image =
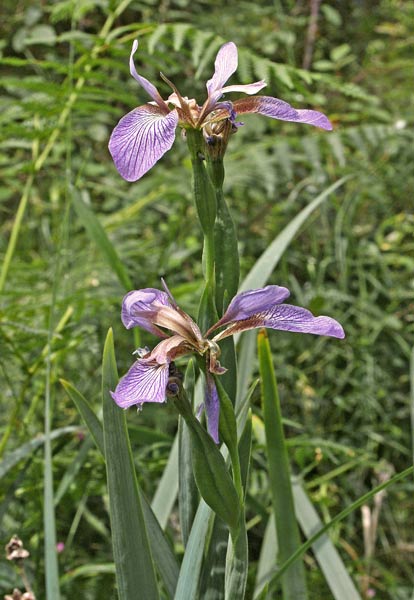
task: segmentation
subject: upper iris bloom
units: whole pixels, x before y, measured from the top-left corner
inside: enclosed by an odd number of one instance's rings
[[[202,129],[207,140],[216,133],[220,133],[229,122],[234,126],[241,125],[234,122],[237,115],[248,113],[259,113],[275,119],[310,124],[328,130],[332,130],[332,125],[324,114],[313,110],[295,109],[284,101],[268,96],[253,96],[249,98],[220,102],[220,97],[229,92],[242,92],[249,95],[255,94],[267,85],[263,80],[245,85],[224,85],[237,68],[238,63],[237,46],[231,42],[224,44],[218,52],[215,62],[215,71],[212,78],[206,83],[207,99],[201,107],[197,104],[196,100],[181,96],[177,89],[162,75],[174,92],[164,101],[156,87],[137,73],[133,58],[139,43],[134,41],[130,57],[130,73],[153,100],[131,111],[121,119],[112,134],[109,143],[109,149],[115,164],[122,177],[128,181],[136,181],[141,177],[172,147],[177,127]]]
[[[343,338],[345,334],[340,324],[335,320],[326,316],[314,317],[311,312],[303,308],[282,303],[290,294],[288,289],[273,284],[263,288],[240,293],[233,298],[222,318],[203,335],[192,318],[179,308],[167,288],[163,291],[151,288],[131,291],[124,297],[122,307],[122,322],[127,329],[138,326],[164,339],[151,351],[144,349],[136,350],[139,357],[127,373],[119,382],[112,396],[119,406],[125,408],[135,404],[140,405],[147,402],[164,402],[172,363],[178,357],[192,353],[205,357],[206,365],[207,391],[205,405],[209,433],[218,443],[219,402],[213,378],[210,373],[219,375],[227,371],[218,361],[220,353],[218,342],[227,337],[236,333],[260,327]],[[212,338],[211,333],[219,330]],[[168,330],[172,334],[167,334],[164,330]]]

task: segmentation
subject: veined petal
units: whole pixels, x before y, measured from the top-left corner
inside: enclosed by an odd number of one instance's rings
[[[215,62],[215,70],[212,78],[208,80],[206,85],[209,99],[209,105],[213,105],[222,94],[222,88],[231,75],[237,70],[238,62],[238,54],[236,45],[232,42],[228,42],[219,49]]]
[[[130,73],[134,78],[148,94],[158,105],[161,109],[164,114],[168,114],[169,110],[168,106],[162,98],[157,89],[153,84],[143,77],[138,74],[135,67],[134,60],[134,55],[138,48],[138,40],[134,40],[132,48],[130,55],[130,59],[129,63],[130,67]]]
[[[153,324],[154,319],[157,312],[163,306],[171,307],[171,302],[167,293],[153,288],[146,288],[139,290],[133,290],[124,296],[122,304],[121,318],[124,325],[127,329],[137,326],[142,328],[160,337],[166,337],[166,334]]]
[[[299,114],[300,120],[299,122],[316,126],[329,131],[333,129],[333,127],[328,118],[322,113],[314,110],[302,109],[297,109],[297,113]]]
[[[158,107],[151,104],[146,104],[131,111],[121,119],[113,131],[109,143],[109,149],[116,167],[123,178],[129,181],[136,181],[146,173],[172,146],[175,138],[175,132],[178,122],[178,115],[175,109],[165,115]]]
[[[233,102],[233,106],[237,114],[252,113],[258,113],[275,119],[287,121],[304,123],[317,126],[327,130],[331,130],[332,126],[328,119],[324,114],[317,111],[304,109],[296,109],[286,102],[276,98],[265,96],[257,96],[250,98],[238,99]]]
[[[234,85],[228,86],[221,88],[221,91],[223,94],[231,92],[241,92],[246,94],[251,95],[255,94],[268,85],[264,82],[266,81],[263,80],[249,84]]]
[[[212,326],[207,334],[219,327],[233,322],[247,319],[257,314],[266,311],[274,306],[280,304],[291,294],[287,288],[275,285],[270,285],[263,288],[248,291],[237,294],[230,303],[224,315],[216,324]]]
[[[335,319],[325,316],[320,316],[316,317],[308,310],[304,308],[286,304],[282,304],[273,307],[265,312],[256,314],[243,321],[237,321],[214,338],[215,341],[236,333],[256,328],[265,327],[280,330],[328,336],[343,339],[345,335],[343,328]]]
[[[169,372],[169,364],[159,364],[154,361],[149,361],[146,359],[138,359],[129,370],[126,375],[121,378],[114,392],[110,392],[112,397],[119,407],[126,408],[135,404],[140,405],[146,402],[164,402],[166,397],[166,387],[168,382]]]
[[[282,304],[264,313],[263,318],[263,323],[265,327],[295,332],[311,333],[313,334],[334,337],[342,339],[345,335],[343,328],[335,319],[327,316],[320,316],[316,317],[308,310],[304,308],[286,304]]]
[[[218,432],[219,428],[219,420],[220,404],[217,389],[213,378],[208,372],[206,375],[206,384],[205,407],[207,422],[207,428],[208,432],[217,445],[219,442],[219,436]]]

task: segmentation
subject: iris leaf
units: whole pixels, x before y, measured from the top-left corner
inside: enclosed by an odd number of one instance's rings
[[[179,567],[173,552],[168,542],[165,538],[159,523],[144,495],[140,492],[143,512],[151,546],[152,553],[159,573],[170,598],[174,597],[179,571]],[[95,442],[98,449],[101,453],[105,457],[102,425],[86,398],[73,386],[68,382],[61,380],[62,384],[69,396],[74,402]]]
[[[127,429],[125,411],[117,407],[109,392],[115,389],[118,379],[113,342],[112,330],[109,330],[104,347],[102,385],[104,443],[111,522],[112,540],[118,587],[119,600],[130,600],[139,594],[147,600],[158,600],[159,596],[154,566],[151,554],[131,449]]]
[[[290,476],[290,471],[287,450],[284,437],[280,404],[269,342],[265,331],[261,330],[258,336],[259,366],[261,381],[263,411],[266,439],[266,447],[269,477],[279,550],[277,558],[277,562],[285,562],[301,545],[298,526],[296,520]],[[307,591],[304,567],[302,562],[296,562],[287,570],[282,579],[283,600],[301,600],[307,598]]]

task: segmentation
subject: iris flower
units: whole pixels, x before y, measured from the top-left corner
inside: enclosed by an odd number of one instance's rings
[[[135,181],[142,177],[173,145],[176,127],[202,129],[207,142],[210,136],[225,129],[225,123],[231,123],[234,129],[242,123],[235,123],[236,116],[247,113],[259,113],[274,119],[310,124],[328,130],[332,130],[332,125],[324,114],[313,110],[294,108],[286,102],[274,97],[253,95],[267,85],[263,80],[245,85],[224,85],[238,67],[237,46],[232,42],[225,43],[219,50],[215,62],[215,70],[211,79],[206,82],[207,98],[203,105],[199,106],[195,99],[184,98],[175,87],[164,75],[160,75],[174,91],[165,101],[155,86],[137,73],[134,62],[134,55],[138,47],[138,42],[134,41],[130,57],[130,73],[150,97],[151,101],[134,109],[123,117],[114,129],[109,142],[109,149],[116,167],[123,178],[129,181]],[[242,92],[252,97],[228,101],[220,101],[223,95],[230,92]]]
[[[335,320],[326,316],[315,317],[307,309],[283,303],[291,293],[287,288],[274,285],[270,285],[263,288],[240,293],[235,296],[221,319],[203,334],[192,318],[178,307],[167,287],[162,291],[152,288],[131,291],[123,299],[121,319],[127,329],[138,326],[162,339],[151,352],[147,348],[137,350],[138,357],[127,373],[120,380],[112,396],[116,403],[123,408],[150,402],[162,403],[166,400],[168,382],[170,374],[174,373],[174,360],[184,355],[195,354],[204,357],[207,383],[205,405],[208,430],[213,439],[218,443],[219,399],[212,374],[221,375],[227,370],[219,363],[220,350],[219,342],[229,336],[251,329],[264,327],[274,329],[343,338],[345,334],[340,324]]]

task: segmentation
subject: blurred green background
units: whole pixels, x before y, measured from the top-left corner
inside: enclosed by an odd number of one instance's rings
[[[2,1],[0,24],[0,232],[1,279],[0,284],[0,456],[6,459],[0,469],[0,540],[3,545],[16,532],[31,552],[30,572],[38,598],[43,598],[43,447],[21,453],[19,462],[9,468],[6,457],[43,432],[45,393],[51,393],[53,429],[75,426],[53,442],[58,540],[66,543],[59,557],[63,598],[108,599],[115,595],[104,464],[84,432],[79,415],[58,382],[61,377],[71,381],[99,410],[101,352],[107,329],[113,326],[120,373],[129,367],[135,342],[120,322],[120,303],[130,280],[134,288],[157,287],[164,276],[181,307],[195,316],[201,285],[201,237],[191,196],[191,169],[186,147],[179,134],[172,150],[141,180],[133,185],[120,179],[107,150],[108,138],[119,117],[148,99],[129,74],[128,61],[132,40],[140,38],[136,68],[166,95],[170,92],[158,74],[162,70],[184,95],[205,101],[205,81],[212,75],[215,53],[224,41],[234,41],[239,47],[239,69],[232,82],[268,81],[264,94],[325,112],[334,124],[333,133],[250,115],[231,140],[226,157],[226,194],[237,225],[243,277],[274,238],[302,208],[344,174],[351,177],[315,211],[285,253],[270,282],[289,287],[292,302],[341,321],[348,337],[342,342],[277,332],[271,335],[293,470],[302,477],[319,514],[326,521],[388,476],[412,463],[412,426],[410,414],[410,358],[414,341],[414,136],[413,131],[414,3],[400,0],[238,2],[167,1]],[[410,600],[414,584],[413,481],[408,479],[391,488],[382,504],[374,551],[368,549],[359,510],[330,532],[363,597]],[[165,465],[177,425],[175,411],[168,405],[128,414],[137,467],[143,490],[152,498]],[[270,499],[264,458],[259,394],[252,399],[256,427],[248,503],[249,535],[252,582],[267,521]],[[332,598],[311,553],[306,556],[312,599]],[[106,253],[96,244],[96,233],[79,207],[81,201],[96,217],[112,242]],[[0,594],[8,593],[19,582],[13,566],[0,559]],[[166,530],[179,555],[182,550],[177,515],[174,511]],[[143,334],[143,344],[153,344],[152,336]],[[312,6],[318,18],[312,34]]]

